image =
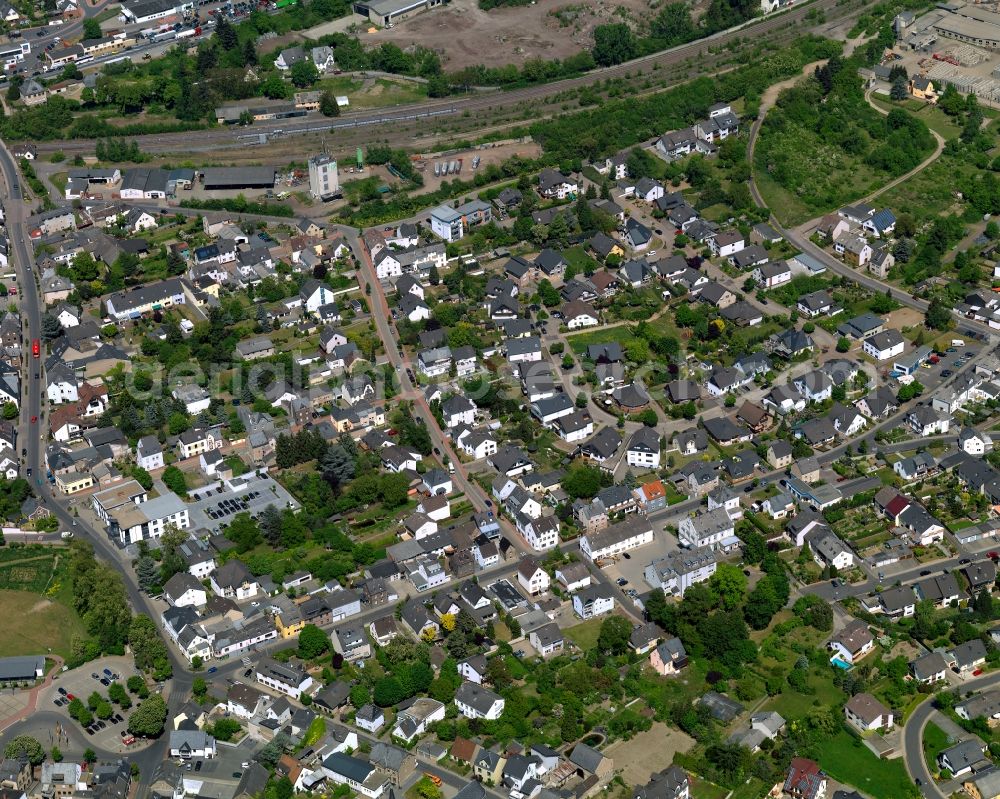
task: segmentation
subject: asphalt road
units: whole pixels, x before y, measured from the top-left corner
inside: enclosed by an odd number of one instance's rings
[[[934,710],[933,696],[930,696],[912,712],[903,730],[903,747],[904,761],[911,779],[921,781],[919,788],[923,796],[929,799],[949,799],[937,787],[924,759],[922,745],[923,731]],[[958,689],[959,694],[963,696],[985,689],[993,688],[1000,684],[1000,672],[995,672],[984,676],[964,682]]]
[[[36,360],[29,357],[19,420],[19,445],[26,450],[24,465],[33,469],[33,488],[47,507],[56,515],[64,529],[71,530],[92,542],[97,557],[111,564],[122,572],[124,585],[133,610],[156,620],[158,615],[149,599],[139,591],[119,553],[102,531],[96,531],[82,520],[73,517],[63,499],[53,495],[45,478],[44,448],[45,428],[41,401],[44,374],[42,370],[43,357]],[[14,160],[5,144],[0,143],[0,171],[3,177],[3,203],[21,294],[21,312],[24,318],[27,349],[32,339],[41,337],[42,305],[33,267],[34,259],[25,221],[26,209],[21,199],[19,179]],[[174,677],[169,683],[167,697],[171,717],[187,698],[194,678],[171,645],[166,647],[174,670]],[[152,774],[152,766],[163,758],[167,748],[167,737],[163,736],[149,748],[133,755],[142,773]],[[140,787],[139,799],[143,797],[148,786]],[[32,416],[37,417],[37,422],[30,422]]]
[[[784,228],[773,214],[769,214],[769,224],[791,244],[823,263],[830,272],[846,278],[876,293],[888,293],[895,299],[902,304],[923,312],[928,308],[928,302],[920,299],[894,285],[878,279],[865,269],[856,269],[839,260],[825,250],[813,244],[803,232],[813,227],[813,223],[807,223],[795,229]],[[748,160],[753,166],[755,148],[761,127],[766,116],[767,109],[763,109],[751,126],[748,144]],[[963,329],[968,329],[991,336],[993,332],[988,325],[954,313],[954,316]],[[754,177],[752,169],[749,184],[751,195],[756,205],[761,208],[767,208]]]

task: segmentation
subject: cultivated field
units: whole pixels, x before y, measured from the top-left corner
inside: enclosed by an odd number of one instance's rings
[[[564,58],[592,46],[592,30],[600,24],[633,20],[645,20],[652,14],[649,0],[623,0],[613,3],[601,0],[584,3],[557,2],[542,0],[529,6],[480,10],[477,0],[455,0],[449,6],[433,10],[397,24],[391,29],[364,36],[363,41],[368,47],[388,40],[404,48],[417,43],[438,52],[446,70],[452,71],[479,64],[497,68],[511,63],[520,66],[525,60],[536,58],[551,59]]]

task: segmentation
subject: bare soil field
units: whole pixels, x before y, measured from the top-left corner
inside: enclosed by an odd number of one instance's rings
[[[445,70],[454,71],[479,64],[497,68],[511,63],[520,66],[525,60],[535,58],[551,59],[567,57],[591,46],[593,28],[611,22],[645,20],[652,13],[649,0],[590,0],[586,3],[543,0],[528,6],[480,10],[477,0],[455,0],[446,7],[438,8],[396,24],[393,28],[362,36],[363,43],[370,47],[389,41],[403,47],[419,45],[438,51]]]
[[[673,761],[674,754],[679,751],[687,752],[695,745],[694,739],[681,731],[669,727],[661,722],[655,722],[649,730],[638,734],[629,741],[617,741],[606,748],[603,753],[613,758],[615,767],[627,785],[641,785],[648,782],[650,775],[663,769]]]

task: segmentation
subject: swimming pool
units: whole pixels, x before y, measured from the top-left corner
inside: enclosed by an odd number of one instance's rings
[[[831,663],[836,667],[846,671],[851,669],[853,665],[838,657],[840,656],[836,656],[831,659]]]

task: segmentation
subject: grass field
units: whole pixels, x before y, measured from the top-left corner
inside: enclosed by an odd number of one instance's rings
[[[625,324],[606,329],[599,329],[576,334],[571,334],[566,337],[571,347],[577,354],[584,353],[589,345],[598,343],[619,342],[623,346],[637,337],[631,332],[631,324]]]
[[[585,272],[597,271],[600,267],[600,264],[586,252],[583,246],[578,245],[564,250],[563,254],[569,264]]]
[[[919,220],[961,208],[964,204],[955,196],[955,188],[958,178],[963,178],[976,172],[976,167],[965,159],[950,156],[946,153],[923,170],[880,196],[878,202],[892,208],[897,213],[909,213]]]
[[[0,637],[0,657],[20,655],[45,654],[49,651],[65,656],[69,656],[74,638],[86,635],[82,622],[73,608],[69,580],[65,566],[65,549],[36,545],[0,550],[0,617],[4,618],[3,633]]]
[[[759,779],[754,777],[734,790],[728,799],[762,799],[768,791],[770,786],[766,785]]]
[[[585,651],[589,650],[595,647],[598,639],[603,618],[598,619],[592,619],[564,630],[565,635],[579,647]]]
[[[0,636],[0,657],[23,655],[45,654],[48,650],[65,658],[70,654],[73,640],[78,637],[87,637],[82,622],[72,608],[56,600],[51,600],[28,591],[0,590],[0,614],[5,619],[3,636]]]
[[[937,773],[938,769],[936,762],[938,754],[949,745],[950,741],[949,737],[942,729],[932,722],[928,722],[924,729],[922,742],[924,755],[928,768],[932,774]]]
[[[875,105],[888,112],[894,109],[901,109],[909,112],[924,122],[928,128],[938,133],[947,140],[959,135],[961,131],[961,127],[957,125],[939,107],[914,99],[909,99],[898,103],[894,102],[885,94],[872,94],[872,100]]]
[[[909,795],[912,785],[905,768],[902,759],[888,760],[879,759],[858,739],[845,730],[841,730],[831,739],[824,742],[819,760],[821,768],[831,777],[840,782],[854,786],[874,799],[898,799]]]
[[[695,776],[690,776],[690,795],[692,799],[724,799],[729,794],[728,790],[709,782]]]
[[[344,76],[320,80],[314,88],[321,91],[329,90],[338,95],[347,95],[350,105],[345,110],[360,108],[371,108],[418,102],[426,98],[426,88],[421,84],[409,81],[380,78],[373,81],[366,81]]]

